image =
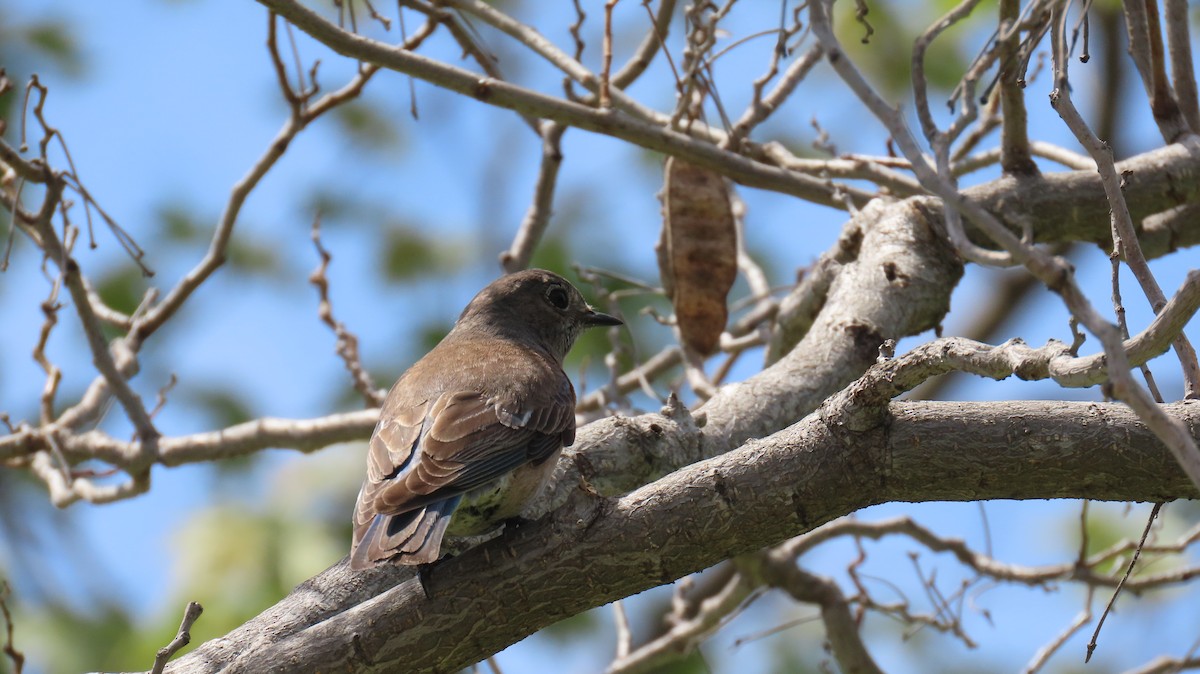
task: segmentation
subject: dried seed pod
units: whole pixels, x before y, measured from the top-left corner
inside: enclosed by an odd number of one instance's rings
[[[699,354],[708,355],[716,351],[728,317],[726,299],[737,275],[737,234],[727,182],[721,175],[675,158],[668,158],[665,165],[663,198],[664,210],[663,229],[656,249],[662,282],[674,308],[681,337],[685,345]]]

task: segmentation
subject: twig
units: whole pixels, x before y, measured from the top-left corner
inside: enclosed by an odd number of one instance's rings
[[[726,147],[736,147],[739,142],[748,136],[752,129],[762,123],[790,97],[797,87],[820,60],[823,54],[820,45],[813,45],[799,58],[792,62],[773,89],[764,97],[763,92],[766,85],[777,72],[777,65],[780,54],[778,50],[774,51],[769,70],[753,82],[753,98],[737,122],[733,125],[733,129],[725,143]]]
[[[618,393],[624,395],[640,388],[647,388],[650,381],[682,363],[682,350],[677,346],[669,346],[631,370],[619,376],[616,383]],[[600,388],[585,396],[577,404],[576,411],[582,413],[591,412],[602,408],[610,402],[610,394],[607,388]],[[651,397],[658,398],[657,394],[650,390]]]
[[[902,356],[878,364],[861,376],[855,395],[865,395],[867,390],[873,391],[872,395],[890,399],[910,390],[929,378],[953,371],[962,371],[999,380],[1014,374],[1025,380],[1051,379],[1063,387],[1088,387],[1102,382],[1109,376],[1106,364],[1109,355],[1104,353],[1083,357],[1071,357],[1068,345],[1053,339],[1044,347],[1033,349],[1017,339],[993,346],[962,338],[940,338],[919,346]],[[1200,270],[1192,272],[1173,305],[1171,313],[1156,321],[1139,335],[1123,343],[1121,355],[1133,365],[1139,365],[1162,353],[1175,335],[1200,308]]]
[[[191,639],[190,630],[204,610],[199,603],[193,601],[187,604],[182,621],[175,637],[170,643],[157,651],[151,674],[162,674],[168,661],[176,652],[190,643]]]
[[[1140,667],[1125,672],[1125,674],[1175,674],[1186,669],[1200,669],[1200,657],[1191,656],[1178,659],[1167,656],[1160,656]]]
[[[1122,589],[1128,580],[1138,560],[1154,522],[1163,505],[1162,503],[1156,503],[1152,508],[1140,540],[1131,557],[1124,574],[1121,578],[1103,612],[1088,644],[1085,657],[1085,663],[1089,662],[1096,647],[1098,636],[1106,619]]]
[[[841,518],[781,544],[778,549],[793,559],[837,537],[850,536],[876,540],[895,535],[904,536],[935,553],[947,552],[960,563],[981,575],[997,581],[1017,583],[1030,586],[1041,586],[1058,581],[1076,581],[1092,587],[1116,587],[1122,578],[1108,573],[1100,573],[1095,570],[1128,553],[1140,544],[1135,541],[1123,540],[1082,560],[1078,559],[1063,563],[1038,566],[1026,566],[1007,563],[975,550],[959,539],[941,536],[907,516],[872,522],[865,522],[848,518]],[[1127,581],[1125,589],[1141,591],[1170,584],[1180,583],[1200,575],[1200,568],[1191,567],[1171,572]],[[1144,551],[1159,554],[1180,554],[1200,539],[1200,527],[1194,527],[1171,544],[1143,546]]]
[[[616,633],[616,659],[621,659],[629,656],[632,646],[632,634],[630,629],[627,615],[622,600],[613,601],[614,620]]]
[[[13,434],[0,437],[0,461],[16,457],[32,456],[29,467],[35,476],[46,484],[54,504],[62,508],[80,499],[94,503],[107,503],[144,493],[149,486],[149,473],[141,442],[121,441],[100,431],[77,434],[64,433],[56,439],[46,430],[23,427]],[[378,409],[357,411],[312,419],[286,419],[262,418],[216,431],[160,439],[154,463],[170,466],[242,456],[269,448],[287,448],[309,452],[340,442],[367,439],[378,419]],[[66,475],[53,455],[56,445],[68,464],[90,459],[100,460],[132,473],[130,480],[122,483],[99,485],[80,475]]]
[[[11,594],[11,588],[6,580],[0,580],[0,614],[4,618],[6,638],[2,652],[8,657],[13,664],[13,674],[22,674],[25,657],[22,652],[16,649],[14,639],[14,625],[7,601]]]
[[[782,546],[762,555],[762,577],[768,584],[781,588],[798,601],[817,604],[820,608],[828,640],[842,671],[869,674],[878,674],[882,672],[867,650],[846,598],[834,581],[808,572],[797,565],[794,557]]]
[[[295,136],[319,116],[357,97],[378,68],[368,67],[360,72],[343,87],[322,97],[307,107],[302,114],[294,115],[287,120],[265,152],[250,169],[234,186],[224,209],[214,230],[209,249],[204,257],[164,298],[162,302],[153,307],[129,336],[137,345],[175,314],[193,292],[211,276],[225,261],[227,248],[244,202],[266,174],[282,156]],[[402,48],[410,49],[420,44],[433,30],[433,25],[428,25],[410,39]]]
[[[1003,117],[1001,155],[1001,165],[1007,174],[1036,174],[1038,170],[1030,155],[1030,145],[1028,137],[1024,93],[1018,83],[1020,75],[1017,66],[1017,33],[1006,29],[1018,20],[1019,0],[1000,0],[1000,33],[1010,33],[1000,44],[1002,54],[999,77],[1000,98]]]
[[[612,106],[611,86],[610,77],[613,52],[613,36],[612,17],[615,7],[619,0],[606,0],[604,8],[604,25],[602,55],[602,67],[599,85],[599,107],[606,110]]]
[[[500,80],[480,77],[477,73],[427,59],[411,52],[345,32],[295,0],[259,0],[264,4],[339,53],[428,81],[440,87],[478,99],[485,99],[489,104],[616,137],[649,149],[674,155],[700,166],[712,169],[742,184],[799,196],[813,202],[843,208],[843,204],[825,182],[720,149],[709,142],[663,126],[658,115],[652,115],[653,123],[625,111],[620,93],[613,89],[614,110],[605,110],[561,100]],[[855,205],[862,206],[873,196],[858,188],[845,188]],[[716,139],[721,133],[696,123],[689,132]],[[471,5],[489,7],[484,2]],[[453,0],[456,5],[466,0]]]
[[[1179,106],[1193,133],[1200,133],[1200,101],[1197,94],[1197,87],[1191,49],[1189,13],[1187,0],[1164,0],[1165,18],[1168,51],[1171,62],[1172,84]]]
[[[1114,252],[1125,259],[1156,314],[1165,302],[1165,298],[1140,249],[1123,190],[1124,177],[1117,174],[1111,148],[1097,138],[1077,111],[1071,98],[1068,79],[1068,60],[1065,54],[1065,11],[1057,10],[1056,28],[1052,34],[1055,54],[1056,81],[1051,100],[1054,107],[1095,161],[1110,205],[1112,235]],[[1171,450],[1193,481],[1200,485],[1200,451],[1195,442],[1177,422],[1162,415],[1148,395],[1118,368],[1113,377],[1118,396],[1137,411]],[[1195,350],[1184,335],[1179,334],[1173,344],[1183,372],[1186,398],[1200,397],[1200,367]],[[1093,326],[1084,321],[1091,331],[1101,337],[1108,351],[1109,341]]]
[[[709,636],[727,622],[751,596],[757,584],[744,573],[734,570],[723,583],[717,583],[712,588],[712,593],[683,608],[675,601],[676,609],[669,617],[672,626],[667,632],[638,648],[622,655],[618,645],[618,655],[606,670],[606,674],[629,674],[658,671],[666,664],[693,651],[705,637]]]
[[[670,55],[665,46],[665,41],[669,33],[677,0],[661,0],[657,13],[651,13],[647,2],[642,3],[650,17],[651,27],[633,54],[621,69],[611,77],[613,86],[622,89],[627,88],[642,75],[652,62],[655,55],[661,51],[670,62]],[[674,71],[674,64],[670,63],[672,71]]]
[[[1085,598],[1084,607],[1064,630],[1051,641],[1038,650],[1022,672],[1026,674],[1036,674],[1054,654],[1058,652],[1067,641],[1092,619],[1091,605],[1095,589],[1089,587]]]
[[[561,139],[568,127],[554,122],[545,121],[540,123],[540,132],[542,139],[542,158],[532,200],[509,249],[500,255],[500,262],[505,271],[511,273],[528,267],[530,260],[548,225],[553,211],[553,202],[559,170],[562,163]]]
[[[1124,10],[1129,42],[1129,52],[1141,77],[1147,95],[1150,100],[1150,107],[1163,139],[1169,143],[1175,142],[1188,131],[1188,123],[1184,118],[1167,77],[1164,51],[1157,3],[1134,0],[1123,0],[1122,5]],[[1065,15],[1065,10],[1058,10]]]
[[[1132,378],[1119,333],[1113,325],[1102,318],[1079,288],[1070,269],[1063,260],[1051,256],[1015,236],[991,213],[963,195],[926,161],[898,111],[884,102],[841,50],[822,2],[809,4],[814,33],[825,46],[832,66],[859,98],[888,129],[897,145],[913,165],[913,169],[920,182],[945,201],[948,229],[957,248],[970,258],[972,253],[962,247],[966,238],[956,235],[951,216],[960,211],[966,215],[1010,256],[1013,262],[1022,264],[1063,298],[1070,313],[1100,340],[1108,357],[1108,369],[1113,395],[1130,406],[1164,444],[1168,446],[1194,484],[1200,485],[1200,450],[1186,428],[1175,419],[1168,417]],[[1054,35],[1055,45],[1056,85],[1051,104],[1075,113],[1067,90],[1064,41],[1063,36],[1064,15],[1059,7]],[[944,162],[946,155],[939,153],[939,165]],[[1111,204],[1115,212],[1120,201]]]
[[[601,77],[591,72],[579,62],[568,55],[530,26],[524,24],[481,0],[442,0],[445,4],[478,18],[515,39],[517,43],[533,51],[573,80],[593,93],[599,94],[602,84]],[[637,102],[618,88],[609,86],[610,107],[619,109],[645,120],[655,119],[655,113]],[[602,107],[597,112],[603,112],[610,109]]]
[[[1061,53],[1065,40],[1061,34],[1065,23],[1065,11],[1059,17],[1059,27],[1054,31],[1056,74],[1056,87],[1052,102],[1069,128],[1095,161],[1111,210],[1110,224],[1112,232],[1113,254],[1125,260],[1155,312],[1161,311],[1166,299],[1142,252],[1123,191],[1126,176],[1117,174],[1112,148],[1096,136],[1075,108],[1069,91],[1067,57]],[[1182,370],[1187,398],[1200,398],[1200,362],[1190,341],[1181,333],[1175,340],[1174,345]]]
[[[320,236],[320,214],[314,216],[311,232],[311,238],[320,258],[320,265],[309,275],[309,282],[317,288],[319,296],[318,314],[320,318],[336,335],[336,351],[351,376],[355,390],[360,394],[369,407],[382,407],[387,392],[376,388],[373,379],[362,363],[358,347],[358,337],[347,329],[343,323],[334,317],[332,305],[329,296],[329,286],[326,271],[333,256],[323,247]]]

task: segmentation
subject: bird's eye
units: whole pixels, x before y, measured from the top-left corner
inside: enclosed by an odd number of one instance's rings
[[[564,288],[556,286],[548,290],[546,297],[551,304],[558,309],[566,309],[569,303],[568,295]]]

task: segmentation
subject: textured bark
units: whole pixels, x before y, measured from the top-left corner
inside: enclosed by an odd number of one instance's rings
[[[613,499],[577,487],[565,506],[546,519],[514,530],[427,570],[422,582],[410,577],[376,597],[265,647],[249,648],[247,642],[227,641],[219,652],[207,647],[169,667],[168,672],[456,671],[560,619],[701,570],[731,556],[773,544],[869,505],[889,501],[1074,498],[1127,501],[1158,501],[1199,496],[1170,456],[1127,408],[1117,404],[1050,402],[893,403],[880,424],[854,432],[828,422],[823,410],[778,433],[678,471],[625,496]],[[1200,403],[1176,403],[1165,408],[1200,429]],[[354,587],[361,577],[339,563],[325,575]],[[320,603],[324,597],[316,587],[298,589],[296,605]]]
[[[1111,247],[1109,207],[1098,173],[1094,169],[1052,173],[1035,176],[1005,176],[962,191],[1019,233],[1024,225],[1032,228],[1036,241],[1048,243],[1075,241],[1087,241]],[[1123,193],[1138,231],[1140,246],[1147,257],[1157,257],[1200,241],[1200,229],[1176,218],[1159,219],[1149,228],[1142,222],[1145,218],[1184,205],[1200,202],[1200,137],[1192,136],[1178,142],[1117,163],[1117,172],[1124,177]],[[930,206],[940,220],[940,204],[936,202]]]

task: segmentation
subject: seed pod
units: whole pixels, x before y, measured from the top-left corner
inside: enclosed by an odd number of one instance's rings
[[[663,229],[656,249],[662,283],[673,305],[680,334],[685,345],[702,356],[716,351],[728,317],[726,299],[737,275],[737,237],[728,184],[721,175],[675,158],[668,158],[665,165],[663,198],[664,210]]]

